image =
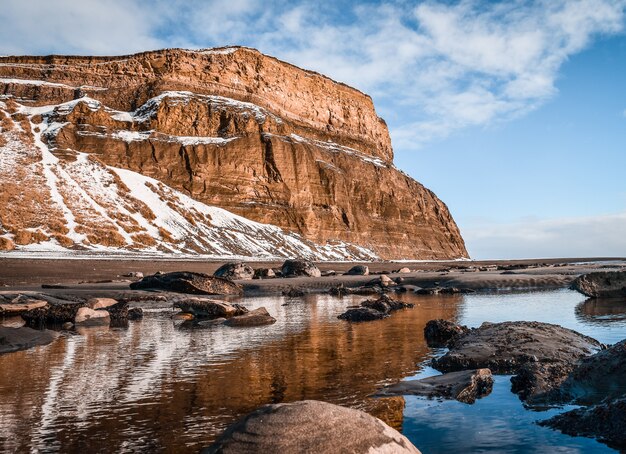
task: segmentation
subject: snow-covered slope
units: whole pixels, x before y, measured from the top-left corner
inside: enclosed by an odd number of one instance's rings
[[[19,251],[37,251],[163,254],[167,253],[204,255],[223,258],[245,257],[257,259],[300,257],[321,260],[348,260],[377,258],[374,253],[364,248],[342,242],[319,245],[272,225],[255,222],[220,208],[203,204],[156,180],[132,171],[104,165],[94,154],[48,148],[48,143],[53,143],[55,135],[64,124],[52,121],[53,113],[69,113],[81,102],[91,109],[99,109],[99,103],[87,97],[55,106],[27,107],[8,100],[0,102],[0,204],[3,208],[0,218],[0,249]],[[130,131],[126,140],[142,140],[139,133]],[[180,140],[203,140],[185,137]]]

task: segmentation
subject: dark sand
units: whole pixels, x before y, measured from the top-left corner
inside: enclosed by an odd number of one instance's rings
[[[406,266],[412,273],[388,275],[393,278],[402,277],[405,284],[427,287],[440,286],[466,288],[481,291],[524,290],[568,287],[578,275],[594,271],[626,269],[626,258],[574,258],[570,259],[553,259],[457,262],[382,262],[366,263],[372,273],[389,272]],[[147,275],[160,271],[164,272],[185,270],[212,274],[224,261],[147,260],[69,259],[0,258],[0,291],[16,292],[33,291],[61,294],[81,294],[117,296],[131,292],[128,287],[130,280],[123,275],[137,270]],[[244,288],[246,296],[277,293],[296,287],[311,292],[323,292],[340,283],[350,287],[366,284],[379,276],[345,276],[339,275],[319,278],[286,278],[240,281]],[[317,264],[322,271],[332,270],[343,273],[357,263],[351,262],[321,262]],[[252,267],[280,267],[281,262],[251,262]],[[41,284],[59,284],[70,288],[56,289],[42,289]],[[506,271],[502,267],[521,267]]]

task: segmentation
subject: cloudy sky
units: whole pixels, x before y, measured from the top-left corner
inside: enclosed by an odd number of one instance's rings
[[[435,191],[448,204],[463,233],[473,258],[576,256],[626,256],[626,0],[462,1],[362,1],[144,0],[4,0],[0,12],[0,54],[117,54],[167,47],[199,48],[239,44],[250,46],[303,67],[316,70],[372,94],[379,113],[389,123],[398,166]]]

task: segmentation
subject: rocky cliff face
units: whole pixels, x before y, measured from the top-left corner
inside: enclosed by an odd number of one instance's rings
[[[202,51],[166,50],[121,57],[0,57],[0,91],[3,95],[2,151],[5,167],[0,167],[0,181],[16,180],[14,173],[8,176],[8,151],[21,147],[36,151],[43,148],[51,152],[39,171],[25,172],[20,178],[27,181],[55,179],[45,162],[60,162],[64,166],[79,162],[95,163],[105,169],[125,169],[161,183],[167,188],[208,206],[219,207],[253,221],[273,225],[302,236],[304,240],[324,245],[329,241],[367,249],[382,258],[442,259],[468,256],[462,238],[445,205],[434,194],[393,166],[390,140],[385,122],[377,116],[370,98],[359,91],[246,48],[228,48]],[[4,216],[5,239],[15,239],[16,224]],[[37,229],[36,215],[22,229]],[[58,219],[64,220],[62,203],[47,208],[61,210]],[[0,203],[9,207],[16,202],[4,196]]]

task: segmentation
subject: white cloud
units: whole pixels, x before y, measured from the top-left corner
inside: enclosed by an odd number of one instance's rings
[[[362,4],[345,2],[321,3],[310,0],[258,2],[254,0],[111,0],[107,2],[62,0],[58,1],[31,0],[23,2],[6,2],[0,10],[0,53],[122,53],[158,47],[186,46],[202,47],[237,44],[249,45],[298,65],[321,72],[372,94],[376,102],[392,115],[392,138],[396,148],[412,149],[468,126],[482,126],[521,115],[537,107],[556,93],[555,83],[560,67],[569,57],[583,49],[599,35],[623,31],[626,0],[517,0],[509,2],[493,2],[485,0],[462,0],[455,3],[428,1],[412,6],[403,0]]]
[[[571,257],[626,257],[626,212],[612,215],[544,220],[527,219],[507,224],[494,224],[486,223],[462,229],[462,232],[472,258],[484,259]]]

